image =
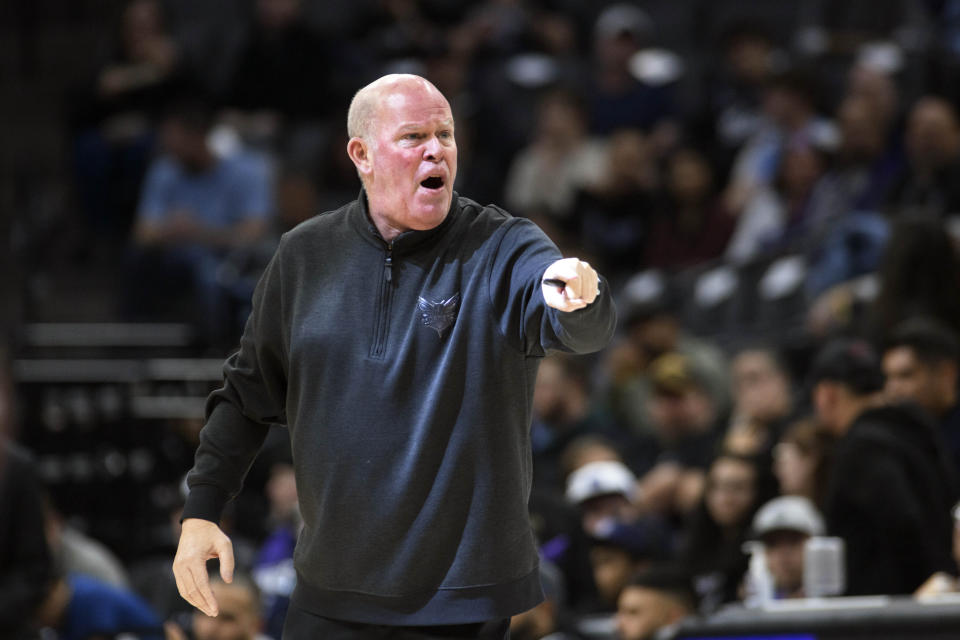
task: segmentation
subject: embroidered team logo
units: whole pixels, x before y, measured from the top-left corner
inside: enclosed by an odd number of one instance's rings
[[[442,332],[452,324],[456,317],[461,294],[458,293],[445,300],[435,301],[428,300],[423,297],[418,297],[417,307],[419,316],[424,325],[434,330],[442,337]]]

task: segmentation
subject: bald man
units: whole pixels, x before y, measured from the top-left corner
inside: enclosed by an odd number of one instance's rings
[[[453,192],[458,160],[453,117],[447,99],[431,84],[418,76],[390,74],[359,90],[349,108],[347,152],[363,184],[358,199],[337,210],[322,214],[287,233],[257,287],[239,351],[225,362],[223,387],[211,395],[193,469],[174,571],[182,597],[211,616],[219,610],[203,563],[216,556],[227,582],[234,566],[230,542],[217,525],[225,503],[236,494],[271,422],[289,427],[303,524],[295,555],[297,579],[283,638],[507,638],[510,617],[541,602],[536,546],[526,513],[531,477],[529,430],[533,387],[540,358],[554,350],[582,353],[602,349],[612,336],[616,317],[608,288],[587,262],[563,257],[539,228],[494,206],[482,206]]]

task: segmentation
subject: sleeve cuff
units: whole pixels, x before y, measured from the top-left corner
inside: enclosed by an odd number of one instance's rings
[[[229,499],[229,494],[218,486],[204,484],[192,487],[187,497],[180,522],[189,518],[197,518],[207,520],[219,525],[220,519],[225,506]]]

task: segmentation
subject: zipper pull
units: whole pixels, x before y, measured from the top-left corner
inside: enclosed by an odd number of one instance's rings
[[[392,245],[388,245],[385,261],[385,278],[388,283],[392,282]]]

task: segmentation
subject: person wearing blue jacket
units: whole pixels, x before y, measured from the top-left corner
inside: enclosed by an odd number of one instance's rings
[[[551,350],[584,353],[602,349],[612,337],[616,320],[610,288],[585,261],[563,257],[538,226],[491,205],[482,206],[452,191],[458,161],[453,118],[447,99],[423,77],[389,74],[359,90],[348,112],[348,153],[364,185],[356,201],[307,221],[286,234],[257,286],[239,350],[224,365],[224,385],[211,395],[192,471],[174,572],[181,595],[209,616],[218,614],[204,561],[219,557],[221,575],[229,582],[234,565],[230,541],[217,526],[223,506],[241,489],[242,481],[272,422],[288,426],[303,522],[294,557],[297,578],[283,638],[507,638],[510,617],[542,601],[536,545],[526,512],[531,482],[530,422],[533,387],[540,359]]]

